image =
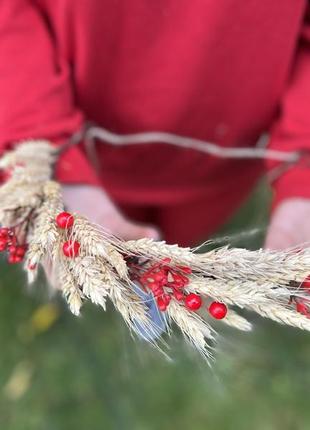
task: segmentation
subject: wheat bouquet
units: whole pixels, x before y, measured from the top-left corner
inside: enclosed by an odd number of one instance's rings
[[[173,323],[179,328],[186,338],[206,357],[211,357],[212,343],[216,333],[212,323],[217,320],[241,330],[251,331],[251,323],[236,312],[235,308],[243,308],[280,323],[310,331],[308,283],[307,278],[310,272],[310,248],[279,252],[264,250],[252,251],[225,247],[203,253],[195,250],[146,239],[123,241],[111,235],[79,214],[65,212],[60,185],[52,179],[54,167],[59,152],[47,140],[21,142],[15,149],[4,154],[0,161],[0,168],[6,179],[0,190],[0,250],[5,253],[8,262],[14,264],[22,261],[30,284],[35,280],[40,265],[44,266],[50,286],[62,292],[73,314],[79,315],[83,302],[87,299],[106,310],[106,301],[110,300],[120,313],[132,332],[136,332],[150,342],[157,343],[157,339],[164,330],[169,334]]]

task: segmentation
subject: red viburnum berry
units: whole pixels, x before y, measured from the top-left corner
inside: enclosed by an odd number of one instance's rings
[[[202,300],[200,296],[194,293],[189,293],[185,298],[185,306],[190,310],[197,310],[201,307],[202,303]]]
[[[16,251],[15,252],[17,256],[23,258],[25,255],[26,251],[26,247],[22,245],[16,247]]]
[[[29,270],[35,270],[37,268],[37,264],[33,263],[35,264],[29,264],[28,267]]]
[[[63,229],[67,229],[73,226],[74,222],[74,218],[73,215],[68,212],[62,212],[58,214],[56,218],[56,223],[59,228]]]
[[[10,178],[11,180],[12,175],[12,171],[11,169],[7,169],[3,170],[0,169],[0,181],[4,183],[8,181]]]
[[[296,304],[296,308],[297,312],[298,312],[306,316],[309,316],[310,314],[309,310],[307,306],[304,302],[299,302],[297,303]]]
[[[164,297],[161,296],[157,297],[157,305],[160,311],[166,311],[167,307],[167,303],[166,302],[163,298]]]
[[[5,250],[7,247],[8,242],[7,239],[1,238],[0,239],[0,252]]]
[[[216,319],[223,319],[226,315],[228,310],[226,305],[224,303],[218,302],[212,302],[209,307],[209,313],[212,314],[210,315]]]
[[[167,306],[169,305],[171,300],[171,296],[168,294],[164,294],[163,293],[162,298],[164,302]]]
[[[70,241],[66,241],[63,245],[63,252],[66,257],[74,258],[74,257],[78,256],[80,247],[80,243],[76,241],[74,241],[68,240]]]
[[[22,261],[22,257],[20,257],[14,254],[10,254],[8,257],[8,263],[10,264],[14,264],[18,263]]]
[[[8,248],[8,252],[11,254],[15,254],[17,250],[18,247],[14,245],[10,245]]]
[[[3,239],[7,239],[9,235],[9,229],[4,227],[0,228],[0,238]]]
[[[308,276],[302,283],[302,287],[308,289],[310,289],[310,277]]]

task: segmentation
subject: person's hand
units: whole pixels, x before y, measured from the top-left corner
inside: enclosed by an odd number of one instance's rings
[[[160,235],[158,230],[152,226],[134,222],[126,218],[117,208],[105,192],[101,189],[96,187],[85,185],[65,185],[63,188],[63,195],[66,208],[70,211],[79,213],[85,216],[91,221],[100,225],[108,231],[117,236],[125,240],[131,240],[145,237],[149,238],[158,239]]]
[[[283,249],[310,242],[310,199],[302,198],[290,198],[283,201],[276,209],[272,216],[268,230],[265,244],[265,248],[282,250]]]

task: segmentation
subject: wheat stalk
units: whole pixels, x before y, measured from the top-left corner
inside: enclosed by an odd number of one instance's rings
[[[154,334],[158,335],[159,330],[149,312],[149,301],[159,304],[159,300],[149,283],[144,295],[139,293],[133,281],[138,276],[139,281],[145,274],[147,283],[153,280],[146,274],[151,270],[164,270],[167,277],[166,294],[171,298],[168,306],[162,311],[169,333],[169,323],[175,323],[185,336],[205,357],[210,358],[212,351],[211,343],[215,337],[215,331],[212,327],[211,320],[207,322],[205,312],[200,314],[189,309],[185,301],[178,301],[171,290],[175,277],[182,272],[188,283],[183,289],[184,294],[202,298],[205,304],[212,302],[243,308],[280,323],[310,331],[310,318],[294,309],[300,301],[305,307],[310,297],[307,289],[301,287],[301,283],[310,274],[310,248],[289,250],[280,252],[263,250],[254,251],[225,247],[202,253],[197,249],[183,248],[146,238],[126,242],[114,237],[79,214],[73,214],[74,224],[68,229],[60,229],[55,220],[64,209],[60,185],[51,178],[57,155],[55,148],[48,141],[28,141],[18,145],[0,159],[0,168],[10,171],[10,177],[0,189],[0,224],[12,230],[17,238],[22,238],[28,246],[24,267],[28,274],[28,282],[34,282],[40,263],[45,267],[50,282],[55,289],[61,290],[72,313],[79,316],[83,302],[87,299],[105,309],[107,300],[111,301],[130,329],[141,333],[141,326],[150,334],[149,339],[154,339]],[[245,331],[251,330],[251,323],[229,308],[223,321],[226,325]],[[78,256],[65,255],[63,247],[65,243],[79,243]],[[181,272],[184,265],[187,271]]]
[[[223,320],[223,321],[226,325],[230,326],[242,331],[251,331],[252,329],[252,324],[245,318],[241,316],[236,312],[231,309]]]

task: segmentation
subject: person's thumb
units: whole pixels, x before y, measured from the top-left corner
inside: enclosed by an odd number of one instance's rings
[[[125,240],[135,240],[143,238],[148,238],[156,240],[160,239],[160,232],[156,227],[148,225],[135,223],[128,220],[122,220],[124,221],[117,226],[116,231],[118,236]]]

